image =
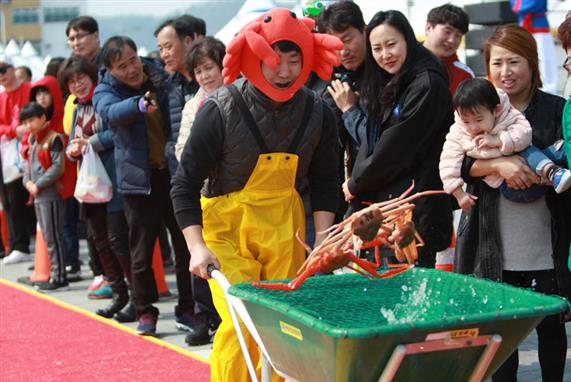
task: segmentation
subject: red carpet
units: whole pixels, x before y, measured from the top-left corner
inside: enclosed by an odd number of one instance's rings
[[[4,382],[11,381],[106,381],[209,381],[209,365],[176,351],[101,322],[96,319],[62,307],[42,298],[21,291],[0,282],[0,380]]]

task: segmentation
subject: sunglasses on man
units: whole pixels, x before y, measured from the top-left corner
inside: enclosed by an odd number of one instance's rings
[[[11,66],[3,65],[5,66],[0,66],[0,74],[2,75],[6,73],[10,67]]]

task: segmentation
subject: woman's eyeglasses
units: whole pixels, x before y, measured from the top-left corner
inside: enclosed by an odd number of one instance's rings
[[[562,66],[563,68],[567,70],[571,70],[571,68],[568,67],[571,65],[571,57],[567,56]]]
[[[6,73],[10,67],[11,66],[0,66],[0,74],[2,75]]]

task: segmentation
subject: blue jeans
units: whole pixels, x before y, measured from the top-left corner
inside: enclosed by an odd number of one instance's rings
[[[541,150],[532,145],[519,153],[525,160],[529,166],[537,175],[542,176],[544,167],[551,163],[561,165],[565,165],[567,161],[563,145],[559,141]],[[526,203],[532,202],[542,197],[546,192],[548,188],[542,185],[533,185],[527,189],[523,190],[516,190],[509,188],[505,182],[500,187],[500,191],[505,198],[513,202]]]

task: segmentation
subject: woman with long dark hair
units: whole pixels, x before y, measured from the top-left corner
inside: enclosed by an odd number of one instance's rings
[[[360,148],[351,177],[343,186],[346,199],[351,201],[350,212],[362,208],[364,202],[377,202],[397,197],[414,182],[414,192],[443,188],[438,173],[439,156],[449,128],[453,121],[453,114],[447,76],[439,60],[416,40],[413,30],[405,16],[401,12],[392,10],[377,12],[366,28],[367,55],[365,62],[365,76],[363,93],[367,106],[367,140]],[[451,201],[447,195],[419,198],[413,213],[413,219],[417,230],[426,243],[419,250],[419,265],[434,267],[435,253],[449,246],[452,233]]]

